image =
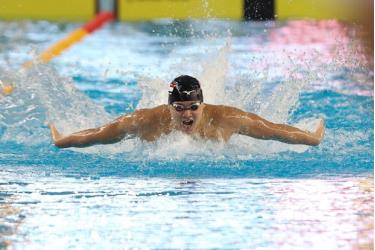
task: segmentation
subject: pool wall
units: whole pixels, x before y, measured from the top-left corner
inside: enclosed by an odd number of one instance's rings
[[[291,19],[323,19],[356,20],[362,16],[365,11],[372,10],[373,2],[368,0],[349,1],[337,0],[300,0],[296,1],[284,0],[189,0],[180,1],[160,0],[84,0],[77,1],[73,0],[66,0],[62,1],[56,0],[2,0],[0,3],[0,20],[19,20],[25,19],[59,21],[82,21],[89,20],[102,10],[109,10],[113,11],[120,21],[139,21],[168,18],[175,19],[200,19],[215,18],[237,20],[269,20],[276,19],[280,20]]]

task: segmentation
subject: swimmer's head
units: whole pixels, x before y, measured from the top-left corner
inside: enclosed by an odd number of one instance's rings
[[[203,95],[202,90],[201,90],[199,81],[195,78],[187,75],[181,75],[173,80],[170,85],[172,89],[169,93],[169,98],[168,102],[169,104],[173,104],[175,102],[194,101],[202,103],[203,101]]]
[[[172,89],[169,93],[169,101],[173,126],[178,130],[187,133],[192,133],[196,131],[203,115],[203,96],[199,81],[195,78],[186,75],[182,75],[173,80],[170,86]]]

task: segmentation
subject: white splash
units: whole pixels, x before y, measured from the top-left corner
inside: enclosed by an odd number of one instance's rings
[[[2,72],[2,78],[15,84],[16,90],[14,94],[8,97],[0,99],[0,125],[5,127],[5,132],[1,135],[2,140],[28,144],[33,143],[50,143],[49,131],[46,125],[52,121],[63,134],[102,125],[114,118],[105,112],[104,108],[96,104],[86,96],[75,88],[69,80],[59,76],[52,66],[44,65],[37,65],[30,70],[15,73],[9,72]],[[228,41],[223,47],[212,54],[205,57],[206,61],[197,62],[195,72],[190,71],[185,74],[192,72],[200,80],[204,93],[205,103],[232,105],[248,111],[257,113],[275,122],[286,122],[290,111],[298,102],[298,96],[303,86],[290,76],[286,82],[276,87],[267,99],[263,99],[263,90],[262,79],[255,80],[239,77],[232,79],[228,79],[229,57],[231,50],[231,45]],[[111,154],[126,153],[128,157],[138,160],[143,159],[157,159],[170,160],[200,157],[220,158],[248,159],[256,155],[268,155],[290,150],[300,152],[307,150],[308,146],[292,145],[271,141],[263,141],[239,135],[233,136],[228,143],[198,140],[180,133],[174,133],[164,136],[154,143],[146,143],[136,139],[126,140],[114,145],[96,146],[84,149],[74,149],[82,152]],[[184,63],[174,64],[170,72],[176,74],[167,79],[145,77],[139,80],[139,86],[143,92],[143,97],[136,108],[145,108],[167,103],[169,82],[185,69]],[[312,128],[317,120],[307,120],[297,125],[304,129]]]
[[[5,131],[0,139],[7,141],[15,141],[19,143],[35,144],[44,143],[49,140],[49,134],[46,126],[50,123],[55,123],[59,130],[63,133],[70,133],[74,131],[98,125],[110,121],[109,115],[105,112],[103,107],[94,103],[85,95],[74,87],[70,80],[60,77],[53,67],[48,65],[36,65],[29,70],[22,70],[15,72],[1,72],[2,80],[13,84],[15,90],[11,95],[0,98],[0,124],[5,127]]]

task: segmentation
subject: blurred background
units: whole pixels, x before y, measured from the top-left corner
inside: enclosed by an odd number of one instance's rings
[[[63,1],[51,0],[0,0],[0,20],[39,20],[62,21],[86,21],[91,19],[100,12],[107,11],[113,13],[114,20],[119,21],[140,21],[160,19],[204,19],[213,18],[237,20],[283,20],[310,19],[319,20],[324,19],[339,20],[354,23],[359,23],[363,25],[367,31],[365,35],[366,42],[370,43],[369,49],[373,47],[373,14],[374,10],[373,1],[369,0],[281,0],[168,0],[69,0]]]
[[[159,20],[173,20],[177,21],[192,20],[257,21],[270,21],[274,20],[280,23],[291,21],[292,25],[275,35],[270,33],[270,39],[277,43],[288,43],[321,42],[335,34],[336,27],[330,27],[329,20],[341,22],[340,26],[347,31],[347,26],[352,29],[351,33],[355,32],[354,37],[362,40],[362,48],[367,59],[368,66],[373,67],[374,39],[374,5],[372,0],[360,0],[356,1],[346,0],[260,0],[155,0],[84,0],[76,1],[72,0],[60,1],[38,0],[0,0],[0,21],[5,21],[2,25],[7,25],[7,21],[48,21],[57,22],[61,24],[87,22],[79,29],[70,28],[71,33],[64,37],[58,39],[47,48],[31,46],[35,53],[45,50],[37,56],[33,55],[23,59],[23,67],[29,68],[35,61],[42,62],[48,62],[53,58],[59,55],[65,50],[81,40],[87,35],[101,28],[104,24],[112,22],[141,23]],[[13,86],[6,83],[0,82],[1,92],[6,95],[13,91]],[[187,29],[176,22],[171,25],[170,32]],[[319,21],[315,23],[292,23],[297,20]],[[8,28],[4,27],[2,31],[6,32]]]
[[[88,20],[101,11],[112,11],[115,15],[117,20],[122,21],[131,21],[148,20],[162,18],[174,18],[178,19],[197,18],[222,18],[238,20],[266,20],[275,19],[279,20],[308,18],[309,19],[329,19],[353,21],[370,18],[373,12],[373,1],[365,0],[359,0],[355,1],[347,0],[301,0],[297,1],[291,0],[235,0],[231,1],[223,0],[116,0],[81,0],[77,1],[71,0],[62,1],[46,0],[2,0],[0,3],[0,17],[4,20],[17,20],[24,19],[43,20],[66,21],[81,21]]]

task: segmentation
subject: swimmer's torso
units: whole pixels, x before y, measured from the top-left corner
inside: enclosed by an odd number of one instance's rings
[[[170,108],[168,105],[163,105],[150,109],[143,109],[133,113],[132,117],[136,117],[137,124],[143,124],[135,128],[135,134],[143,140],[150,141],[156,140],[164,134],[168,134],[178,129],[178,125],[172,118]],[[202,115],[191,135],[200,137],[205,139],[216,140],[221,140],[228,141],[235,131],[233,129],[227,128],[223,122],[223,116],[225,113],[225,106],[222,106],[205,104],[203,108]]]

